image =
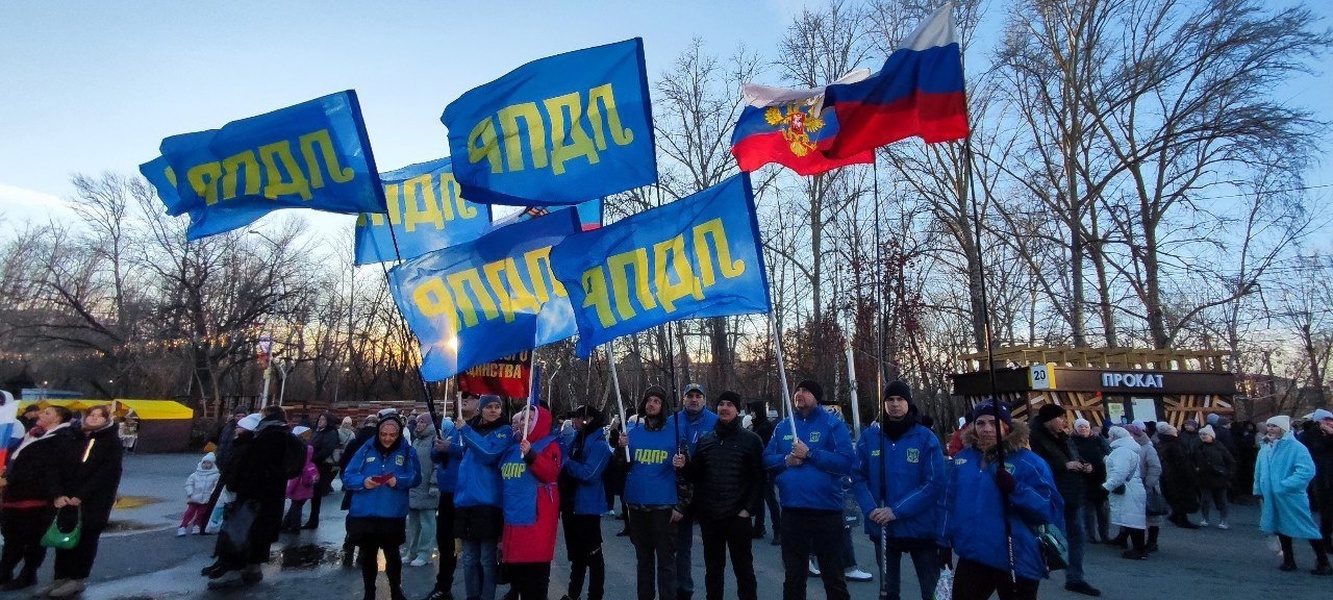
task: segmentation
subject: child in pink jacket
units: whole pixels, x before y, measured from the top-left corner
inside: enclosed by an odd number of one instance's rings
[[[286,497],[291,500],[291,505],[282,522],[282,531],[286,533],[299,533],[301,526],[302,511],[306,502],[313,497],[316,484],[319,478],[318,470],[313,461],[313,447],[307,445],[305,464],[301,475],[288,481]]]

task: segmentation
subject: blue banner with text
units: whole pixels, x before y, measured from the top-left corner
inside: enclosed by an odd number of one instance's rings
[[[450,158],[442,158],[380,174],[388,207],[388,213],[363,213],[357,220],[355,231],[355,260],[357,265],[414,258],[431,251],[474,240],[491,230],[491,206],[472,203],[460,196],[460,189],[454,178]]]
[[[307,208],[337,213],[386,212],[385,202],[355,92],[348,90],[264,114],[228,123],[219,129],[171,136],[161,142],[161,157],[141,166],[141,172],[155,185],[169,215],[189,214],[192,221],[186,236],[192,240],[244,227],[273,210],[283,208]]]
[[[574,204],[656,182],[657,176],[652,118],[641,38],[547,57],[522,66],[496,80],[468,91],[446,107],[440,120],[448,127],[450,152],[455,159],[455,176],[472,202],[521,206]]]
[[[398,265],[389,272],[389,284],[396,303],[421,345],[423,377],[428,381],[442,381],[478,364],[568,338],[576,332],[571,306],[565,288],[554,278],[550,266],[550,248],[579,231],[576,211],[562,211],[547,217],[520,222],[496,230],[476,240],[426,254]]]
[[[567,291],[578,325],[577,355],[586,359],[597,345],[674,320],[768,312],[770,300],[750,182],[745,173],[675,202],[632,216],[566,240],[550,252],[551,267]]]

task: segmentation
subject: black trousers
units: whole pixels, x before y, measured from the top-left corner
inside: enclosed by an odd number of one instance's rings
[[[436,519],[436,540],[439,551],[439,568],[434,589],[448,593],[452,589],[457,563],[457,557],[454,552],[455,545],[454,538],[454,521],[455,517],[454,494],[442,492],[439,498]]]
[[[517,593],[518,600],[546,600],[550,577],[551,565],[548,561],[541,563],[507,563],[502,566],[508,571],[511,584],[511,590]]]
[[[563,513],[562,518],[565,543],[571,567],[567,593],[570,598],[578,598],[581,594],[586,572],[588,580],[588,600],[600,600],[604,597],[605,577],[605,560],[602,549],[601,515],[578,515],[571,513]]]
[[[960,558],[955,572],[953,588],[953,600],[985,600],[997,593],[999,600],[1037,600],[1039,581],[1021,578],[1017,578],[1016,582],[1011,582],[1009,572],[995,569],[974,561]]]
[[[375,594],[375,585],[378,569],[378,552],[383,551],[385,565],[385,571],[391,591],[401,589],[402,562],[399,553],[400,544],[382,543],[383,544],[365,543],[357,546],[361,554],[360,567],[365,595],[373,598]]]
[[[843,512],[784,507],[781,522],[782,559],[785,573],[783,588],[783,600],[805,600],[809,556],[814,556],[821,574],[827,600],[846,600],[850,598],[844,575],[845,568],[843,556]]]
[[[8,579],[17,565],[22,561],[23,567],[20,577],[33,578],[46,557],[46,548],[40,545],[40,541],[54,519],[56,510],[51,506],[38,508],[26,509],[6,509],[0,512],[0,531],[4,541],[3,550],[0,554],[0,578]]]
[[[81,535],[78,545],[74,548],[67,550],[56,550],[54,562],[54,579],[84,579],[88,578],[97,554],[100,537],[102,530],[85,528],[81,530]]]
[[[628,515],[631,541],[635,548],[637,571],[637,600],[676,600],[676,577],[675,552],[676,526],[671,521],[672,509],[646,510],[631,508]]]
[[[728,551],[731,556],[733,573],[736,579],[738,600],[757,600],[757,582],[753,566],[752,543],[753,530],[749,518],[735,517],[720,519],[700,518],[700,522],[705,566],[705,587],[707,600],[720,600],[724,599],[725,571]]]
[[[760,504],[759,509],[754,518],[754,525],[757,530],[763,530],[765,525],[766,511],[772,523],[772,530],[776,533],[780,531],[781,523],[781,514],[776,491],[776,487],[772,480],[768,478],[762,486],[764,494],[764,502]]]
[[[319,480],[316,485],[313,496],[310,500],[311,509],[307,522],[308,524],[317,525],[320,519],[322,502],[323,497],[331,493],[332,489],[332,482],[334,475],[334,466],[326,464],[317,465]]]

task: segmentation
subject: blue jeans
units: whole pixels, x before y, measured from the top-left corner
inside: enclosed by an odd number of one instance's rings
[[[890,539],[889,544],[890,551],[887,558],[886,571],[881,581],[880,596],[881,600],[899,600],[901,583],[901,554],[905,553],[910,555],[920,587],[922,600],[933,600],[941,568],[939,562],[938,547],[934,540],[926,539]],[[877,564],[885,565],[882,553],[882,538],[872,537],[875,547]]]
[[[687,515],[676,523],[676,542],[675,546],[676,580],[677,599],[682,598],[688,598],[692,595],[694,588],[691,565],[692,559],[692,545],[695,521],[693,517]],[[660,599],[664,600],[675,600],[673,599]]]
[[[1065,527],[1064,531],[1068,547],[1069,565],[1066,571],[1066,584],[1084,583],[1083,559],[1085,543],[1085,537],[1083,527],[1083,506],[1079,504],[1072,507],[1066,504],[1065,517]]]
[[[497,539],[463,539],[460,560],[464,577],[465,590],[467,600],[494,600],[497,577]]]

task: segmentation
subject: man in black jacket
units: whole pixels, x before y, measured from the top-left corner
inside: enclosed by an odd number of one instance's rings
[[[1091,596],[1100,596],[1100,590],[1085,582],[1083,570],[1084,535],[1082,513],[1085,490],[1084,475],[1092,471],[1092,464],[1082,460],[1072,440],[1066,431],[1067,424],[1064,407],[1049,403],[1040,408],[1031,428],[1031,449],[1047,463],[1053,474],[1057,490],[1064,499],[1065,522],[1063,529],[1068,542],[1069,565],[1066,571],[1066,589]]]
[[[756,600],[757,586],[753,566],[750,517],[758,511],[763,499],[763,486],[766,476],[763,467],[763,446],[758,435],[743,428],[738,417],[742,399],[735,392],[725,391],[717,399],[718,420],[712,432],[705,434],[698,443],[695,454],[686,467],[686,475],[695,482],[697,499],[692,510],[698,517],[701,527],[705,567],[706,600],[719,600],[723,599],[726,553],[730,552],[737,581],[737,597],[741,600]]]
[[[252,584],[262,580],[261,567],[269,558],[271,544],[278,539],[284,507],[288,474],[286,470],[288,452],[296,451],[294,446],[304,446],[299,441],[294,445],[286,420],[286,414],[282,407],[271,405],[263,409],[251,441],[234,446],[233,468],[223,472],[222,483],[236,494],[236,507],[251,502],[256,508],[256,516],[249,530],[248,550],[246,556],[221,555],[219,568],[209,574],[210,579],[217,579],[240,569],[241,582]],[[232,582],[217,582],[224,586]]]

